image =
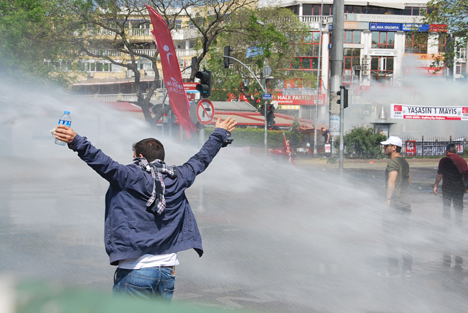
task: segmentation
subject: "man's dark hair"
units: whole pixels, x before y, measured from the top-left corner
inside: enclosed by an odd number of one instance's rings
[[[451,143],[446,146],[446,151],[450,152],[451,153],[457,153],[457,149],[455,144]]]
[[[164,161],[165,157],[165,151],[163,146],[161,142],[153,138],[149,138],[141,140],[133,145],[133,150],[135,151],[137,158],[141,154],[148,162],[152,162],[157,159]]]
[[[396,147],[396,152],[399,153],[401,152],[402,148],[403,147],[397,146]]]

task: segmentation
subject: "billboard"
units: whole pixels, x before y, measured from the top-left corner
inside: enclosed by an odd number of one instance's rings
[[[391,119],[401,119],[424,120],[457,120],[468,121],[468,107],[444,106],[437,107],[431,106],[417,105],[395,104],[391,104]]]

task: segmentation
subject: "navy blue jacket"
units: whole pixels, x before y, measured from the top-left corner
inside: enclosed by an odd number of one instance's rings
[[[181,166],[174,167],[176,174],[173,178],[163,173],[163,177],[166,188],[165,192],[166,208],[161,215],[154,213],[145,204],[150,197],[153,189],[153,181],[150,173],[144,171],[134,164],[123,165],[115,161],[94,146],[84,137],[77,135],[69,145],[72,150],[78,152],[78,156],[99,174],[110,183],[105,199],[105,244],[111,265],[117,265],[120,260],[137,258],[145,254],[163,254],[174,253],[192,248],[201,256],[203,252],[201,237],[195,218],[185,194],[185,190],[193,184],[196,176],[205,170],[218,152],[228,137],[228,132],[222,128],[217,128],[198,153]]]

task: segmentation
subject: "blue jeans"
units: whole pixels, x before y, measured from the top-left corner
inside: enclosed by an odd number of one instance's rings
[[[133,269],[132,270],[117,268],[114,277],[114,285],[113,290],[115,294],[121,294],[128,295],[133,297],[149,299],[150,298],[158,298],[170,302],[172,299],[175,283],[175,272],[173,267],[152,267],[150,268]]]

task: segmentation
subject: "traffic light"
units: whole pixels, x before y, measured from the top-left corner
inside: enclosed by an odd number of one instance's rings
[[[348,106],[348,89],[344,86],[340,86],[340,91],[337,91],[336,95],[340,96],[340,99],[337,100],[337,104],[339,104],[343,103],[343,108],[347,108]]]
[[[268,104],[267,106],[266,113],[267,124],[267,128],[272,129],[275,123],[274,117],[275,119],[274,112],[275,108],[274,107],[272,104]]]
[[[233,63],[231,61],[229,57],[230,57],[230,53],[234,50],[229,47],[231,46],[225,46],[224,49],[224,58],[223,60],[224,64],[224,68],[229,68],[229,65]]]
[[[266,116],[265,105],[260,105],[259,107],[261,115],[264,116]]]
[[[199,91],[202,98],[208,98],[211,94],[211,71],[204,69],[203,71],[199,71],[195,74],[195,78],[198,78],[200,81],[196,88],[197,91]]]

